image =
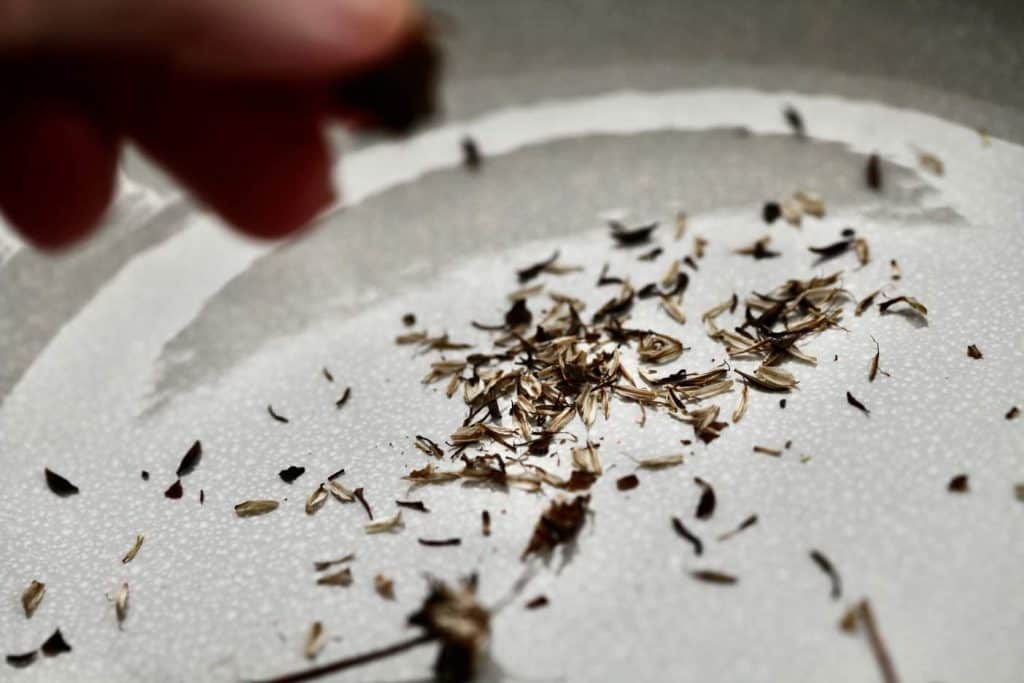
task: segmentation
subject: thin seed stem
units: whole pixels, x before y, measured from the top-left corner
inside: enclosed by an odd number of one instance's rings
[[[427,633],[376,650],[372,650],[362,654],[328,663],[315,667],[274,678],[257,680],[250,683],[297,683],[310,680],[359,666],[392,656],[436,640],[437,636]]]

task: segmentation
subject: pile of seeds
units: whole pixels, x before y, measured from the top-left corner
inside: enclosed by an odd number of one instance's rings
[[[628,409],[642,428],[653,416],[680,422],[682,438],[648,457],[630,459],[644,473],[683,466],[681,447],[713,441],[742,420],[750,403],[790,394],[819,360],[804,348],[815,336],[842,329],[844,317],[869,312],[926,317],[929,311],[920,301],[887,285],[859,297],[845,287],[842,270],[803,279],[792,278],[764,291],[723,292],[719,303],[699,313],[703,334],[720,346],[724,359],[710,367],[687,367],[684,298],[709,242],[696,236],[689,254],[667,259],[662,276],[648,283],[610,274],[607,264],[597,274],[592,289],[608,293],[596,310],[588,310],[581,294],[547,291],[537,278],[584,271],[583,267],[560,262],[560,252],[515,271],[519,287],[506,295],[510,305],[500,322],[465,321],[467,326],[491,336],[486,349],[414,328],[417,316],[406,313],[397,343],[432,355],[422,382],[444,384],[446,396],[464,403],[466,416],[459,424],[437,426],[437,434],[416,436],[412,445],[427,461],[402,477],[415,488],[455,481],[486,483],[498,489],[553,490],[560,493],[539,511],[531,536],[522,540],[521,561],[547,557],[577,542],[595,501],[591,488],[606,473],[601,445],[588,437],[593,424]],[[314,679],[434,642],[440,645],[434,671],[440,680],[468,681],[477,671],[489,640],[491,612],[477,601],[475,575],[454,587],[434,580],[421,607],[408,620],[422,631],[416,636],[370,652],[273,679],[275,683]],[[332,498],[343,505],[358,502],[366,512],[365,534],[394,533],[404,528],[402,512],[429,513],[422,500],[396,500],[394,514],[376,518],[362,488],[342,484],[343,468],[317,483],[305,501],[305,514],[314,515]],[[898,680],[867,598],[848,608],[839,625],[846,632],[865,632],[885,682]],[[659,227],[657,221],[634,226],[611,221],[609,247],[644,250],[636,258],[651,263],[666,255],[670,246],[652,244]],[[781,217],[796,228],[806,216],[822,218],[827,210],[822,197],[798,189],[784,200],[767,202],[759,212],[767,225]],[[836,242],[808,249],[818,265],[851,253],[860,267],[872,260],[868,242],[847,227]],[[353,553],[314,563],[316,584],[334,590],[353,585]],[[198,440],[186,451],[165,496],[177,500],[184,494],[182,480],[200,465],[204,451]],[[47,657],[72,650],[58,630],[36,651],[7,655],[9,665],[30,666],[40,650]],[[827,576],[833,601],[842,597],[840,572],[822,551],[811,549],[808,558]],[[710,482],[694,477],[700,496],[692,517],[705,521],[715,513],[717,495]],[[703,557],[708,546],[679,516],[665,524],[692,547],[694,556]],[[717,586],[735,585],[742,577],[718,568],[690,570],[692,579]],[[305,636],[303,654],[312,661],[329,640],[322,622],[314,621]],[[657,307],[664,315],[661,330],[631,326],[630,315],[643,306]],[[233,507],[239,518],[265,515],[279,509],[277,500],[251,499]],[[25,616],[30,619],[43,601],[46,585],[34,579],[20,596]],[[75,496],[80,489],[61,475],[46,468],[44,481],[57,497]],[[736,252],[759,260],[778,257],[767,235]],[[866,186],[879,192],[884,184],[881,158],[872,154],[864,170]],[[123,582],[113,598],[115,623],[121,628],[128,614],[129,585]],[[461,141],[467,169],[480,171],[483,158],[474,140]],[[395,581],[376,573],[372,587],[383,600],[395,600]],[[721,543],[758,525],[754,513],[716,538]],[[887,372],[881,368],[878,342],[865,371],[870,382]],[[287,465],[277,475],[290,486],[306,473],[304,466]],[[421,546],[436,548],[460,545],[461,538],[417,538]],[[640,486],[636,473],[616,478],[616,490],[624,494]],[[968,474],[958,474],[947,483],[950,493],[968,494]],[[803,119],[789,108],[784,115],[798,138],[805,135]],[[755,453],[779,458],[792,442],[781,447],[754,445]],[[129,564],[141,550],[145,537],[140,533],[121,561]],[[682,240],[688,228],[685,213],[674,220],[674,240]],[[922,152],[921,164],[941,175],[942,161]],[[847,390],[846,403],[868,416],[871,410]],[[333,403],[339,410],[355,399],[348,386]],[[541,609],[550,603],[544,594],[525,602],[525,609]],[[290,420],[268,403],[266,413],[280,424]],[[490,536],[491,515],[481,512],[482,536]],[[983,360],[982,351],[973,343],[966,348],[969,358]],[[892,282],[903,277],[895,259],[890,261]],[[1015,406],[1004,416],[1010,421],[1020,414]],[[1019,484],[1014,495],[1024,501],[1024,484]],[[332,372],[323,367],[324,380],[334,383]]]

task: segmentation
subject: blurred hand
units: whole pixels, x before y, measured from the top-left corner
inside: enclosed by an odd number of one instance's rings
[[[332,83],[373,66],[396,48],[418,18],[409,0],[0,0],[0,208],[26,239],[43,248],[57,248],[82,238],[93,230],[111,198],[120,145],[130,138],[228,222],[249,234],[275,238],[301,227],[334,198],[329,177],[330,158],[321,133],[323,121],[334,113],[329,96]]]

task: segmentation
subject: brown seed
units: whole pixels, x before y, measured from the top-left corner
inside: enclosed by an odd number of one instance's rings
[[[487,510],[483,510],[481,514],[482,530],[482,534],[485,536],[489,536],[491,533],[491,518],[490,514]]]
[[[950,492],[959,493],[966,493],[969,489],[969,482],[967,474],[960,474],[953,477],[948,483],[947,488]]]
[[[120,587],[115,597],[115,613],[118,624],[122,624],[125,619],[127,614],[129,593],[129,585],[125,582]]]
[[[353,581],[352,573],[350,567],[345,567],[333,573],[323,575],[317,579],[317,585],[339,586],[346,587],[351,585]]]
[[[755,445],[753,448],[753,452],[778,457],[782,455],[782,451],[778,449],[763,446]]]
[[[354,553],[349,553],[339,558],[332,560],[314,562],[314,567],[316,571],[323,571],[333,566],[340,564],[344,564],[352,561],[356,558]]]
[[[616,482],[616,486],[619,491],[626,491],[634,489],[639,485],[639,479],[634,473],[620,478]]]
[[[183,495],[183,487],[180,479],[177,479],[164,493],[165,497],[172,499],[180,499]]]
[[[137,535],[136,539],[133,545],[122,559],[122,563],[127,564],[133,560],[143,545],[144,539],[144,535]]]
[[[307,659],[313,660],[326,644],[326,639],[323,625],[319,620],[313,623],[308,631],[304,647],[304,654]]]
[[[404,527],[401,509],[395,515],[370,522],[364,526],[365,533],[369,534],[373,534],[389,532],[396,532]]]
[[[312,515],[320,508],[327,499],[327,491],[324,484],[320,483],[318,486],[307,499],[305,505],[305,511],[307,515]]]
[[[972,344],[967,347],[967,354],[970,358],[975,359],[982,359],[983,355],[980,349],[976,345]]]
[[[698,580],[709,583],[723,585],[732,585],[738,583],[738,578],[733,575],[714,570],[697,570],[691,572],[691,576]]]
[[[237,516],[242,517],[251,517],[265,514],[277,509],[279,503],[274,500],[250,500],[241,502],[234,507]]]
[[[1020,414],[1020,410],[1017,406],[1013,406],[1005,415],[1005,420],[1012,420],[1017,418]]]
[[[376,592],[383,598],[389,600],[395,600],[394,585],[394,581],[382,574],[377,574],[374,578],[374,587]]]
[[[26,618],[31,618],[43,599],[45,592],[45,584],[36,580],[32,580],[21,596],[21,601]]]

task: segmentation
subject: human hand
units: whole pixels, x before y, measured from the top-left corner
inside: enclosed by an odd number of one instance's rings
[[[279,237],[302,226],[333,200],[329,154],[320,130],[328,116],[345,115],[329,97],[332,84],[346,76],[365,72],[396,49],[420,19],[409,0],[0,0],[0,209],[25,238],[44,249],[62,247],[91,234],[113,194],[119,148],[129,138],[223,218],[251,236]]]

